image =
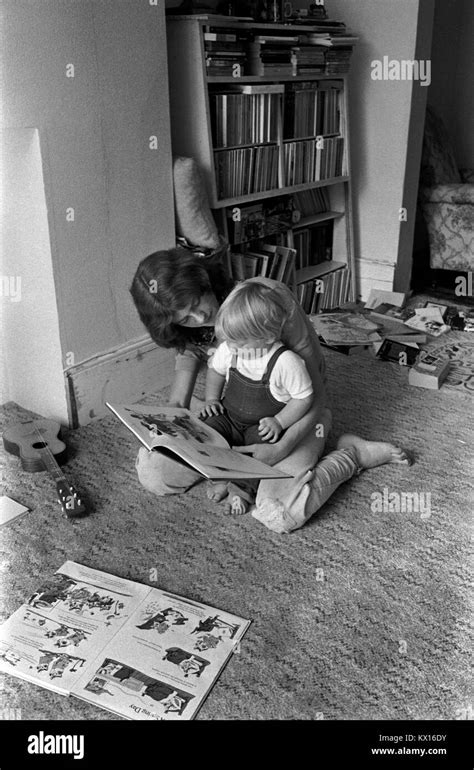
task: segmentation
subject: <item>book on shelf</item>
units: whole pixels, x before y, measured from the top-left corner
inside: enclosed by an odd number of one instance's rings
[[[291,186],[333,178],[342,175],[342,169],[344,137],[325,137],[322,143],[319,138],[294,141],[284,140],[284,177],[286,186]]]
[[[295,247],[297,254],[295,265],[297,270],[321,263],[332,258],[333,226],[333,220],[315,224],[302,229],[296,228],[293,235]]]
[[[0,626],[0,670],[63,695],[72,695],[125,718],[154,721],[161,720],[190,720],[194,717],[249,627],[250,621],[206,604],[182,597],[168,591],[125,579],[71,561],[67,561],[51,576]]]
[[[309,315],[314,315],[333,308],[337,307],[346,302],[350,287],[349,272],[346,268],[342,267],[317,277],[298,283],[297,292],[297,297],[305,312]]]
[[[205,478],[215,480],[224,480],[276,478],[287,478],[292,477],[249,456],[232,450],[226,440],[217,432],[186,409],[170,407],[155,407],[136,404],[132,405],[114,404],[106,402],[106,406],[148,450],[161,453],[196,471]]]
[[[216,150],[214,154],[216,173],[217,194],[219,199],[238,197],[269,190],[276,189],[278,182],[279,158],[279,146],[275,144],[228,150]]]
[[[329,197],[327,189],[323,187],[317,188],[309,188],[308,190],[300,191],[294,194],[295,206],[300,212],[302,217],[308,217],[314,214],[322,213],[329,210]]]
[[[276,142],[278,137],[278,126],[280,106],[280,96],[282,88],[266,88],[262,90],[255,90],[253,86],[249,86],[247,90],[233,89],[229,88],[213,91],[210,95],[211,121],[214,149],[246,145],[252,145]]]
[[[233,277],[237,280],[243,280],[254,277],[267,277],[285,283],[292,283],[294,279],[294,263],[296,251],[292,248],[279,245],[264,243],[253,249],[241,254],[237,253],[232,255]]]

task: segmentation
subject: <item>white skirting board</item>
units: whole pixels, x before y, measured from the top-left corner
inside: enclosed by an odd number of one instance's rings
[[[86,424],[95,419],[110,413],[105,405],[106,401],[118,403],[134,403],[144,395],[170,385],[174,375],[174,351],[157,347],[148,337],[144,337],[82,362],[65,370],[65,375],[68,392],[69,420],[70,427],[75,428]]]

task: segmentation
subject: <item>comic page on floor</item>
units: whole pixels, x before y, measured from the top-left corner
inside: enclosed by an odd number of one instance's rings
[[[228,660],[239,648],[240,640],[251,622],[200,603],[193,602],[158,589],[151,589],[149,596],[133,614],[95,662],[85,671],[73,694],[106,709],[130,719],[145,720],[189,720],[193,718]]]
[[[99,649],[105,646],[148,594],[150,587],[95,570],[73,562],[66,562],[55,574],[48,578],[0,628],[0,669],[14,676],[26,679],[46,688],[65,694],[69,693],[79,679],[86,664],[95,658]]]

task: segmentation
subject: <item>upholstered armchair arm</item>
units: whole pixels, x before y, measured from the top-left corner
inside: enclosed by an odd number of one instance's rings
[[[466,183],[474,184],[474,169],[469,169],[465,168],[467,169],[461,169],[459,170],[461,175],[462,180],[465,184]]]
[[[453,205],[474,205],[474,184],[445,184],[432,187],[427,187],[421,188],[421,196],[423,202],[432,204],[437,203],[447,203]]]

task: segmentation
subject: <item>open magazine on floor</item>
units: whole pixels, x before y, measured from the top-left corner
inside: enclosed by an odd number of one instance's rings
[[[184,598],[163,590],[117,577],[68,560],[62,567],[33,594],[0,628],[0,670],[62,694],[75,696],[129,719],[148,720],[188,720],[193,718],[248,628],[250,621],[207,605]]]
[[[170,407],[155,407],[139,405],[119,405],[106,402],[107,406],[148,450],[158,451],[172,457],[177,461],[193,468],[206,478],[212,480],[235,479],[291,478],[291,475],[265,464],[248,455],[241,454],[230,449],[226,440],[187,409]]]

